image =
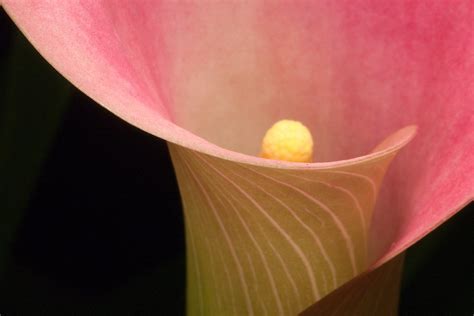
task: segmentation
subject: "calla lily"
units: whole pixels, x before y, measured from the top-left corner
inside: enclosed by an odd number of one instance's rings
[[[474,184],[472,175],[474,139],[473,88],[474,58],[473,52],[472,5],[470,1],[418,1],[206,2],[112,1],[6,0],[1,4],[29,40],[58,71],[97,102],[131,124],[168,141],[181,190],[186,222],[188,262],[188,314],[278,315],[357,311],[361,314],[390,314],[396,310],[399,272],[402,260],[400,254],[472,200]],[[315,163],[293,163],[257,158],[262,135],[277,119],[298,119],[311,129],[315,139]]]

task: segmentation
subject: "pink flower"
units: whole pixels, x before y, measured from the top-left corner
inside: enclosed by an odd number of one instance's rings
[[[393,259],[473,199],[474,181],[472,175],[474,139],[473,86],[474,61],[472,21],[474,17],[471,1],[386,1],[204,2],[75,0],[71,1],[3,0],[3,7],[42,55],[69,80],[104,107],[130,123],[169,142],[185,207],[189,263],[188,314],[294,314],[317,302],[311,312],[346,308],[381,314],[396,306],[397,278],[401,260]],[[299,119],[314,132],[317,163],[301,164],[265,160],[254,156],[265,130],[278,119]],[[383,304],[361,298],[378,286],[387,289]],[[397,151],[406,145],[389,170],[382,186],[381,180]],[[416,131],[412,124],[418,125],[418,136],[406,146]],[[369,154],[373,146],[398,129]]]

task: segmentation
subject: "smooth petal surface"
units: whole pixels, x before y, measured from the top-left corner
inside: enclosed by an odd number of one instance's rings
[[[184,3],[149,1],[69,1],[7,0],[2,2],[5,9],[40,52],[64,75],[87,94],[125,120],[153,134],[190,149],[221,159],[259,168],[304,169],[311,173],[323,168],[339,168],[374,157],[370,155],[347,161],[340,160],[362,155],[384,136],[408,124],[419,125],[419,135],[398,158],[389,172],[377,204],[369,240],[374,268],[388,261],[443,222],[473,198],[474,98],[473,1],[349,1]],[[316,160],[328,162],[303,165],[271,161],[249,156],[257,153],[260,140],[266,128],[280,118],[299,119],[312,130],[316,145]]]

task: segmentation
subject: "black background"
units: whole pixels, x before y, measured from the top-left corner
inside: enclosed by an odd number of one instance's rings
[[[19,315],[182,315],[185,307],[185,268],[183,220],[178,189],[165,142],[127,124],[96,104],[60,77],[34,50],[22,37],[4,12],[0,9],[0,70],[3,78],[13,41],[18,38],[27,51],[28,58],[45,72],[42,80],[59,80],[70,93],[65,111],[53,141],[41,163],[37,176],[31,175],[33,186],[25,207],[10,224],[14,226],[11,240],[0,251],[5,264],[0,276],[0,312],[2,316]],[[401,293],[400,315],[473,315],[473,213],[470,205],[408,251]],[[17,102],[26,102],[30,106],[45,102],[37,98],[49,98],[45,92],[25,89],[25,95]],[[28,72],[26,64],[18,64],[18,73]],[[7,94],[5,81],[2,77],[2,96]],[[23,138],[27,138],[31,131],[25,128]],[[0,155],[7,149],[0,148]]]

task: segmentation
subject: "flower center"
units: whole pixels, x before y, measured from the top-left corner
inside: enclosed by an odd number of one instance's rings
[[[295,162],[311,162],[313,153],[313,140],[310,131],[301,122],[290,120],[281,120],[274,124],[266,133],[263,139],[260,156],[269,159],[281,160]]]

